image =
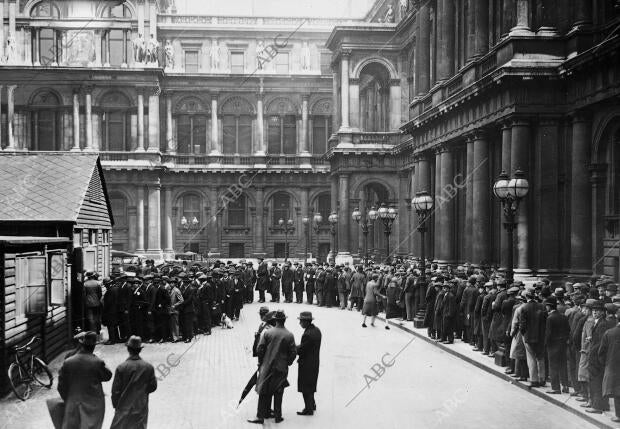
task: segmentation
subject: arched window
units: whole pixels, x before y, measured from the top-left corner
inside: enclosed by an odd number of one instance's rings
[[[230,201],[227,206],[228,214],[228,226],[237,227],[246,226],[246,207],[247,201],[246,196],[242,194],[237,198],[233,201]]]
[[[389,107],[389,74],[385,67],[376,63],[372,63],[365,66],[360,73],[360,124],[363,131],[375,132],[388,131]]]
[[[127,201],[125,197],[121,194],[117,193],[112,193],[110,196],[110,202],[115,224],[114,225],[115,228],[125,228],[128,226]]]
[[[132,16],[131,9],[124,3],[119,5],[113,6],[109,6],[104,9],[102,14],[102,18],[131,18]]]
[[[254,114],[253,108],[246,100],[235,97],[225,103],[222,107],[223,141],[223,152],[229,154],[251,154],[252,150],[252,122]]]
[[[290,201],[290,196],[286,193],[280,192],[273,195],[272,200],[273,226],[278,226],[279,219],[286,221],[291,218]]]
[[[102,150],[107,151],[125,151],[130,150],[130,130],[131,126],[130,113],[131,106],[129,101],[126,96],[118,92],[113,92],[105,95],[101,101],[101,106]]]
[[[49,91],[41,91],[33,99],[31,103],[32,114],[31,117],[32,123],[31,146],[32,150],[47,151],[57,151],[62,149],[61,144],[61,128],[59,125],[59,109],[60,101],[56,95]]]
[[[293,104],[287,99],[279,99],[272,102],[267,110],[268,118],[268,150],[269,154],[296,154],[297,150],[297,121],[296,110]]]
[[[190,224],[195,217],[200,224],[200,199],[198,195],[192,194],[185,194],[182,199],[182,214]]]
[[[198,98],[192,97],[183,100],[178,104],[176,109],[177,115],[177,132],[178,152],[188,154],[206,154],[207,116],[209,112]]]
[[[36,18],[51,18],[56,19],[60,18],[59,8],[51,1],[42,1],[35,6],[31,9],[30,16]]]
[[[127,64],[129,54],[132,50],[131,41],[131,30],[125,29],[111,28],[103,32],[101,42],[102,62],[107,65],[119,67]],[[133,19],[131,10],[125,3],[114,6],[109,6],[104,8],[101,15],[102,18],[110,18],[116,20],[129,20]]]
[[[318,155],[323,155],[327,150],[327,144],[332,132],[332,128],[331,113],[332,109],[330,100],[321,100],[314,105],[312,113],[312,136],[311,140],[312,144],[312,153]]]

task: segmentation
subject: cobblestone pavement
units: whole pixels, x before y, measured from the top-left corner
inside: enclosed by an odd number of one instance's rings
[[[333,308],[329,309],[296,304],[271,304],[271,309],[283,308],[288,316],[287,325],[299,343],[302,330],[296,318],[300,311],[313,310],[316,324],[323,332],[320,373],[316,398],[318,411],[313,417],[298,416],[295,412],[303,408],[302,396],[296,391],[297,363],[293,364],[289,376],[290,387],[285,392],[283,408],[284,423],[276,424],[269,419],[264,427],[321,428],[501,428],[508,427],[533,429],[568,428],[585,429],[594,427],[566,411],[522,390],[398,329],[385,330],[383,323],[378,321],[376,327],[362,328],[359,313]],[[251,355],[253,334],[259,322],[258,313],[259,303],[244,306],[241,319],[232,330],[214,329],[212,336],[200,336],[190,344],[147,344],[142,354],[144,358],[160,369],[158,390],[150,396],[149,429],[201,429],[248,428],[257,426],[245,422],[256,414],[257,396],[253,391],[237,409],[239,394],[257,366]],[[39,390],[34,397],[26,402],[17,401],[10,396],[0,402],[0,429],[52,428],[44,400],[57,395],[55,382],[53,390]],[[112,370],[125,359],[126,353],[122,345],[98,346],[96,351]],[[114,412],[109,398],[111,382],[103,384],[106,395],[106,417],[104,427],[109,427]],[[55,360],[53,367],[56,373],[61,362]]]

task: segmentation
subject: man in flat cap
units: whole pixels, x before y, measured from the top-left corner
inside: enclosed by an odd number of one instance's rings
[[[303,396],[305,405],[303,410],[296,413],[299,415],[312,415],[316,409],[316,405],[314,395],[316,391],[319,369],[321,338],[321,331],[313,323],[313,317],[311,312],[305,311],[300,313],[299,320],[301,326],[304,330],[300,343],[297,347],[298,361],[298,390]]]
[[[65,403],[65,408],[62,429],[98,429],[102,427],[105,413],[105,402],[102,383],[111,379],[112,373],[101,359],[93,354],[97,340],[97,333],[90,331],[83,336],[81,349],[74,355],[65,360],[59,372],[58,387],[59,394]]]
[[[111,398],[115,413],[110,429],[146,429],[148,420],[148,404],[149,394],[157,390],[157,381],[153,366],[140,358],[140,353],[143,347],[141,338],[137,336],[131,336],[126,345],[129,355],[128,359],[119,365],[116,369],[112,386]]]
[[[256,390],[259,396],[256,419],[247,420],[251,423],[263,424],[265,418],[269,418],[269,407],[273,397],[274,415],[276,424],[283,421],[282,412],[282,401],[284,389],[290,385],[287,379],[289,366],[294,362],[296,355],[296,347],[293,334],[284,327],[286,316],[283,310],[278,310],[274,315],[275,326],[267,330],[261,335],[257,351],[259,362],[259,373],[256,386]]]

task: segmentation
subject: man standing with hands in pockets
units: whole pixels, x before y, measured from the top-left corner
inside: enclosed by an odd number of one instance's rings
[[[302,411],[297,412],[298,415],[313,415],[316,408],[314,396],[316,389],[319,370],[319,360],[321,340],[321,331],[312,323],[313,317],[311,312],[304,311],[300,313],[299,319],[301,327],[304,328],[304,334],[302,335],[301,342],[297,347],[298,361],[299,368],[298,373],[298,390],[303,396],[305,405]]]

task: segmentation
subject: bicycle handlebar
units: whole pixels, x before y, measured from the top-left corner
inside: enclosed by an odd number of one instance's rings
[[[24,351],[40,339],[38,336],[33,336],[27,343],[21,346],[13,346],[12,349],[16,352],[20,352]]]

